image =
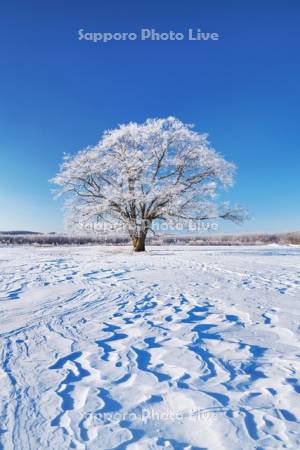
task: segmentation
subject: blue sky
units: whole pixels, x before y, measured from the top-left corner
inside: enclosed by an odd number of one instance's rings
[[[194,123],[199,132],[208,132],[213,146],[227,158],[237,164],[238,169],[235,187],[224,194],[224,198],[245,205],[251,212],[253,219],[241,228],[231,224],[220,224],[220,230],[226,232],[271,231],[287,231],[300,229],[299,195],[300,191],[299,134],[300,102],[300,34],[299,29],[300,1],[253,0],[249,1],[158,0],[104,1],[95,0],[63,2],[57,0],[33,1],[10,0],[1,5],[0,131],[0,229],[27,229],[43,231],[60,231],[63,226],[62,202],[53,200],[48,180],[56,174],[64,152],[73,153],[85,146],[96,144],[104,130],[129,121],[143,121],[148,117],[162,117],[173,115],[188,123]],[[142,28],[154,28],[160,32],[172,30],[186,33],[188,28],[200,28],[204,31],[220,33],[220,40],[215,42],[167,41],[126,41],[103,44],[77,40],[80,28],[97,32],[138,32]]]

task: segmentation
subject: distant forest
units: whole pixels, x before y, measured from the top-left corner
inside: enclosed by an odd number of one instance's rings
[[[169,235],[151,236],[147,239],[148,245],[250,245],[279,244],[300,245],[300,230],[299,232],[281,233],[266,234],[262,233],[234,235],[208,235],[204,236],[194,235]],[[50,233],[46,234],[28,231],[5,231],[0,233],[0,245],[4,246],[13,245],[26,245],[47,246],[70,245],[127,245],[131,243],[126,236],[84,236]]]

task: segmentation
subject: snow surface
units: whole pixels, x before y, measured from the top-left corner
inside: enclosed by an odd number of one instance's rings
[[[134,254],[127,248],[84,247],[46,248],[21,247],[0,249],[1,368],[0,373],[0,448],[17,450],[38,449],[213,449],[300,449],[300,385],[299,381],[300,361],[299,325],[300,311],[300,249],[296,247],[265,246],[261,247],[193,247],[151,248],[147,254]]]

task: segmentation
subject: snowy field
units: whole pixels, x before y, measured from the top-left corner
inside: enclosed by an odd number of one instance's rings
[[[0,447],[6,450],[133,449],[295,449],[300,448],[300,344],[299,339],[300,307],[300,249],[295,247],[232,247],[152,248],[145,254],[134,254],[127,248],[82,247],[48,248],[0,248],[1,367],[0,372]]]

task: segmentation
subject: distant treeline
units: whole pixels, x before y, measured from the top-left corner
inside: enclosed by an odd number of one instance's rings
[[[191,235],[171,235],[151,236],[147,239],[148,245],[252,245],[275,244],[285,244],[300,245],[300,232],[293,232],[289,233],[282,233],[266,234],[260,233],[254,234],[232,235],[211,235],[207,236]],[[69,245],[126,245],[130,244],[130,240],[125,236],[77,236],[62,234],[51,233],[47,234],[28,232],[17,232],[0,232],[0,245],[35,245],[39,246],[44,245],[50,246]]]
[[[38,232],[23,230],[14,230],[10,231],[0,231],[0,235],[32,235],[43,234],[39,232]],[[49,233],[52,234],[56,234],[54,233]]]

